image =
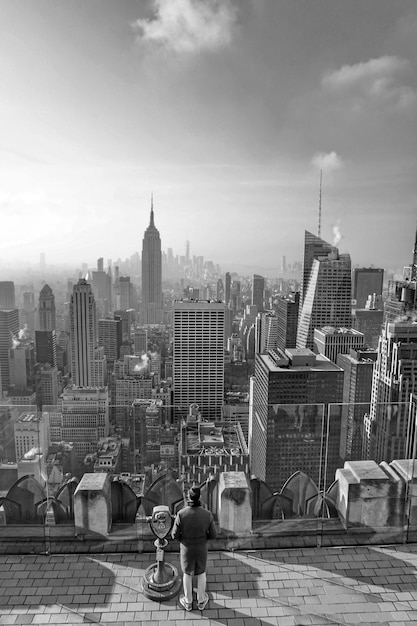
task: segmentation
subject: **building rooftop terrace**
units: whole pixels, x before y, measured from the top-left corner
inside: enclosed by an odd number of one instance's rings
[[[209,551],[207,589],[210,600],[206,609],[201,613],[194,603],[192,612],[186,613],[178,603],[178,596],[161,603],[147,599],[141,591],[141,580],[147,567],[154,562],[155,553],[127,554],[67,554],[0,556],[0,624],[36,624],[40,625],[101,623],[109,625],[128,626],[139,624],[150,626],[212,624],[228,626],[266,626],[325,625],[354,624],[403,626],[417,623],[417,544],[391,546],[366,546],[339,548],[308,548],[250,551]],[[179,555],[171,552],[166,559],[179,569]]]

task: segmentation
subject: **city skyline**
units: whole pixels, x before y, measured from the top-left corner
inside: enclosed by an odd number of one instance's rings
[[[147,222],[152,191],[163,250],[171,247],[181,254],[189,240],[194,250],[228,270],[237,266],[265,274],[280,266],[281,255],[293,260],[301,259],[304,229],[317,233],[320,169],[323,173],[321,237],[332,244],[336,238],[341,253],[350,252],[353,264],[398,268],[408,263],[413,242],[407,238],[416,221],[415,154],[412,129],[417,109],[416,59],[417,9],[412,1],[367,0],[354,8],[341,0],[306,3],[235,0],[196,2],[189,0],[150,0],[140,3],[133,0],[57,3],[1,0],[4,34],[0,43],[0,73],[5,92],[1,103],[0,210],[2,227],[9,236],[2,247],[0,264],[16,260],[38,264],[41,251],[49,264],[89,262],[96,257],[125,258],[138,251]]]

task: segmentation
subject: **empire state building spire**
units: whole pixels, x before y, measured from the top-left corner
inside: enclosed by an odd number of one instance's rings
[[[151,208],[149,225],[145,231],[143,240],[142,249],[142,311],[141,320],[143,324],[158,324],[163,322],[162,278],[161,243],[159,232],[155,226],[154,217],[153,194],[151,195]]]

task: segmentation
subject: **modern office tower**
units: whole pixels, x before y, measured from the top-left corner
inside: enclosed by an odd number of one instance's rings
[[[98,320],[98,343],[99,347],[103,347],[107,362],[111,362],[117,360],[119,357],[120,351],[120,347],[122,343],[122,321],[119,319],[106,319],[108,318]]]
[[[297,348],[307,348],[312,349],[314,344],[314,329],[329,325],[351,328],[351,260],[349,254],[339,254],[338,249],[325,244],[333,249],[327,253],[323,252],[318,257],[312,259],[311,270],[309,277],[307,289],[303,294],[303,303],[300,309],[297,333]]]
[[[25,340],[14,346],[9,351],[10,384],[20,388],[33,387],[35,380],[35,353],[34,342],[27,340]]]
[[[214,419],[219,416],[224,396],[224,333],[225,307],[224,303],[201,301],[175,301],[173,307],[173,377],[174,405],[178,410],[176,415],[182,415],[181,411],[186,413],[190,404],[195,403],[199,405],[204,418]]]
[[[281,272],[285,273],[287,271],[286,258],[285,256],[282,256],[281,263]]]
[[[259,313],[256,318],[255,323],[255,353],[263,353],[270,349],[276,350],[277,346],[278,320],[276,314],[269,312],[267,313]]]
[[[142,323],[147,324],[159,324],[163,322],[162,272],[161,261],[161,242],[159,232],[155,226],[154,219],[153,201],[152,200],[149,226],[144,233],[142,248]]]
[[[45,284],[39,295],[39,329],[42,331],[49,331],[56,330],[56,315],[55,298],[52,290],[49,285]]]
[[[58,401],[59,390],[58,381],[58,370],[56,366],[54,367],[48,364],[40,365],[37,377],[38,379],[37,384],[38,406],[42,407],[45,405],[56,405]]]
[[[16,459],[18,461],[27,453],[35,449],[39,452],[46,453],[50,443],[50,432],[49,419],[48,415],[43,415],[36,412],[28,411],[23,413],[15,423],[14,428]]]
[[[19,332],[19,316],[18,309],[13,309],[9,310],[0,310],[0,367],[3,390],[11,384],[10,377],[9,350],[13,347],[13,343]]]
[[[83,460],[86,454],[95,452],[99,439],[109,435],[109,407],[107,386],[103,388],[67,388],[63,391],[61,410],[50,415],[51,440],[73,442],[79,461]]]
[[[254,273],[252,280],[252,298],[251,302],[258,307],[258,312],[264,311],[264,299],[265,281],[265,277],[255,274]]]
[[[74,286],[70,306],[70,333],[71,355],[71,373],[73,385],[77,387],[93,387],[93,365],[97,340],[96,339],[96,310],[94,296],[90,284],[87,283],[85,279],[80,279],[77,285]]]
[[[342,368],[345,374],[344,379],[340,449],[340,456],[343,461],[354,460],[363,460],[367,458],[365,444],[366,440],[365,433],[365,426],[366,416],[369,415],[372,385],[373,370],[377,355],[376,350],[362,349],[357,350],[351,349],[348,354],[339,354],[337,358],[337,365]]]
[[[231,274],[228,272],[226,272],[225,277],[224,297],[224,301],[227,307],[228,306],[230,305],[231,295],[231,282],[232,284]]]
[[[284,353],[271,352],[256,355],[250,406],[249,441],[252,474],[264,481],[274,490],[280,490],[287,479],[298,470],[305,472],[322,489],[325,476],[327,487],[333,482],[335,470],[340,466],[339,448],[340,444],[341,408],[330,404],[341,402],[343,395],[343,370],[322,355],[316,355],[309,349],[286,349]]]
[[[337,248],[321,239],[308,231],[305,231],[304,253],[303,264],[303,273],[300,297],[300,310],[302,306],[308,289],[313,262],[315,259],[326,258],[332,252],[337,254],[338,252]]]
[[[320,329],[314,329],[314,343],[316,351],[330,359],[333,363],[337,363],[337,356],[340,354],[349,354],[351,348],[357,350],[365,348],[364,335],[356,329],[326,326]]]
[[[103,271],[104,269],[104,260],[101,256],[101,258],[97,259],[97,271]]]
[[[352,307],[360,309],[364,309],[369,295],[375,294],[377,296],[381,296],[383,288],[384,270],[380,268],[353,268],[352,274]]]
[[[409,423],[409,404],[410,394],[417,392],[417,324],[410,322],[399,322],[395,323],[387,323],[380,338],[377,360],[374,369],[369,423],[367,429],[367,435],[369,444],[368,457],[378,463],[382,461],[390,462],[395,459],[403,459],[410,458],[415,437],[415,426]]]
[[[119,280],[119,291],[120,301],[119,308],[122,310],[127,310],[133,308],[132,305],[133,300],[132,295],[132,285],[129,276],[122,276]]]
[[[134,332],[134,354],[140,356],[147,353],[148,349],[148,331],[143,328],[137,328]]]
[[[11,310],[16,308],[15,299],[15,289],[14,282],[10,281],[0,281],[0,310]]]
[[[57,366],[57,345],[56,330],[46,330],[42,331],[35,331],[36,360],[37,362],[43,364],[49,363],[52,367]]]
[[[299,312],[299,308],[300,292],[293,292],[285,296],[278,296],[275,301],[274,307],[277,317],[277,347],[283,350],[286,348],[295,348],[296,346],[297,329]]]

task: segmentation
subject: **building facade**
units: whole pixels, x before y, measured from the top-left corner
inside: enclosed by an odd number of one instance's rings
[[[146,230],[143,238],[142,249],[142,311],[141,322],[145,324],[158,324],[163,323],[164,316],[163,311],[162,280],[162,268],[161,241],[159,232],[155,226],[154,221],[154,216],[153,203],[152,201],[149,225]]]
[[[198,403],[203,416],[211,419],[219,416],[224,396],[224,333],[225,307],[224,303],[201,301],[175,301],[173,307],[173,377],[174,405],[179,412],[183,411],[187,412],[191,403]]]

